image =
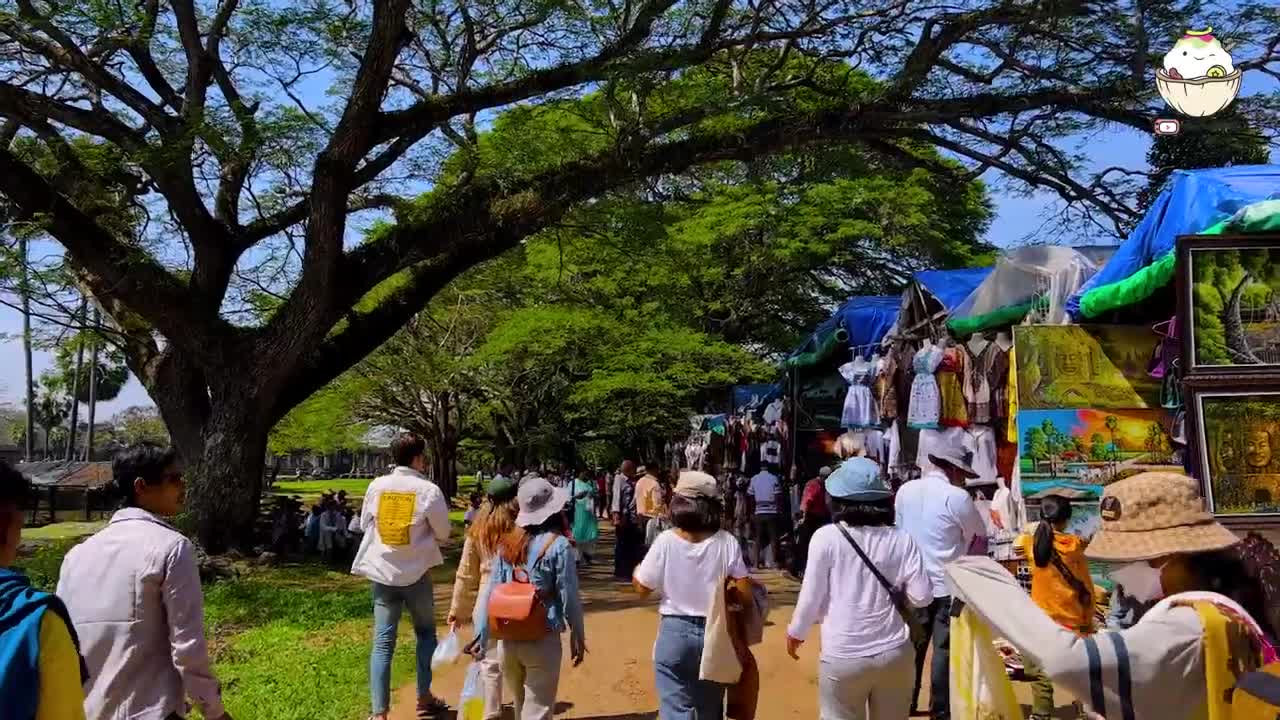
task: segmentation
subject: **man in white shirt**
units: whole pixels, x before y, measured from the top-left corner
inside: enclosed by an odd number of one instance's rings
[[[444,562],[439,543],[448,538],[450,531],[448,508],[443,492],[423,475],[426,464],[424,439],[412,433],[405,433],[394,439],[390,449],[396,466],[391,474],[377,478],[368,487],[361,511],[361,526],[365,532],[351,571],[372,581],[374,605],[374,644],[370,663],[372,712],[373,720],[385,720],[389,711],[391,662],[396,643],[398,625],[403,609],[409,610],[416,636],[418,715],[440,715],[447,710],[447,705],[432,695],[430,661],[436,645],[432,584],[429,571]]]
[[[767,463],[764,468],[750,480],[748,491],[752,506],[753,527],[756,544],[756,568],[765,570],[765,546],[773,547],[772,557],[775,564],[779,563],[779,538],[782,526],[779,506],[780,482],[775,472],[778,466]]]
[[[912,705],[914,711],[918,698],[926,653],[932,640],[930,715],[933,720],[948,720],[950,716],[949,692],[950,624],[951,598],[944,571],[945,565],[967,554],[976,537],[985,537],[985,524],[965,486],[966,480],[978,477],[967,458],[942,450],[928,456],[933,466],[920,479],[906,483],[898,492],[895,502],[896,526],[909,534],[919,549],[931,582],[934,599],[929,606],[918,611],[926,636],[916,650],[916,677]]]
[[[204,718],[230,719],[222,703],[220,685],[213,670],[204,631],[203,597],[194,545],[168,522],[185,507],[185,483],[175,450],[141,442],[117,454],[112,463],[113,481],[126,506],[113,515],[108,526],[70,551],[61,566],[57,595],[62,598],[77,632],[90,681],[85,685],[85,716],[90,720],[122,718],[161,720],[186,714],[188,697],[199,706]],[[0,717],[10,717],[6,706]]]

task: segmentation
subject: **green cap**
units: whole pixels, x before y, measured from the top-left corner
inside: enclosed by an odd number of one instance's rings
[[[492,498],[497,497],[501,497],[514,496],[517,490],[517,482],[512,478],[498,475],[486,483],[484,490],[487,496]]]

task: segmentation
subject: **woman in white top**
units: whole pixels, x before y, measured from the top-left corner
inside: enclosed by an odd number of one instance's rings
[[[914,607],[926,607],[932,600],[931,586],[919,550],[907,534],[894,528],[892,493],[880,476],[878,465],[855,458],[843,464],[826,479],[826,492],[831,496],[835,523],[819,529],[812,538],[800,596],[787,635],[787,652],[795,659],[813,624],[821,623],[821,651],[818,677],[821,720],[903,720],[909,715],[914,679],[914,651],[909,630],[892,597],[854,547],[855,542],[884,578]]]
[[[722,508],[721,496],[715,478],[702,472],[685,471],[681,473],[670,503],[671,520],[675,528],[660,533],[634,573],[633,583],[642,596],[658,592],[662,597],[660,608],[661,621],[654,656],[661,720],[719,720],[723,718],[725,686],[699,678],[707,616],[716,597],[717,585],[734,578],[739,597],[749,597],[751,593],[747,571],[739,544],[733,535],[720,529]]]

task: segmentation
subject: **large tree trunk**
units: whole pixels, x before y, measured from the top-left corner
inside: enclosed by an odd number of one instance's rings
[[[29,273],[27,265],[28,255],[28,241],[21,233],[18,242],[20,269],[19,288],[23,321],[23,339],[25,396],[26,400],[26,418],[24,452],[24,459],[28,462],[32,462],[34,449],[35,413],[34,402],[35,402],[32,351]]]
[[[213,415],[195,445],[179,440],[178,449],[184,463],[187,480],[187,526],[182,529],[193,533],[208,552],[215,553],[234,548],[252,550],[264,474],[268,430],[240,407],[213,408]],[[194,433],[175,433],[176,437]]]
[[[77,347],[71,391],[71,405],[69,415],[69,428],[65,456],[66,461],[75,460],[78,437],[79,403],[78,397],[80,392],[79,381],[82,372],[84,355],[83,336],[77,332]],[[79,324],[83,329],[87,313],[87,298],[83,298],[77,316]]]
[[[1224,325],[1226,347],[1234,362],[1240,364],[1258,364],[1262,361],[1256,356],[1250,346],[1241,315],[1241,302],[1244,289],[1253,279],[1253,274],[1246,272],[1229,297],[1228,301],[1221,314],[1221,319]]]

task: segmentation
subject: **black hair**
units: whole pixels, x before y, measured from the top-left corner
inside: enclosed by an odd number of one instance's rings
[[[1054,544],[1055,524],[1069,520],[1072,514],[1072,505],[1070,499],[1057,495],[1048,495],[1041,500],[1039,510],[1041,521],[1035,530],[1033,545],[1033,559],[1037,567],[1046,567],[1052,560],[1054,552]]]
[[[31,485],[27,476],[6,462],[0,459],[0,506],[9,506],[18,510],[25,510],[31,498]]]
[[[689,532],[714,532],[720,529],[723,506],[719,500],[705,497],[689,498],[677,494],[672,496],[669,505],[671,520],[674,527]]]
[[[134,486],[135,480],[141,478],[148,485],[159,485],[164,479],[164,471],[176,462],[178,456],[172,447],[165,447],[149,442],[139,442],[117,453],[114,457],[112,465],[113,481],[126,506],[134,506],[137,500]]]
[[[1187,555],[1187,568],[1197,580],[1198,589],[1218,593],[1235,601],[1255,620],[1270,640],[1275,641],[1277,637],[1271,614],[1267,610],[1267,597],[1262,583],[1250,573],[1243,559],[1231,549]]]
[[[424,439],[415,433],[406,432],[394,439],[390,446],[390,452],[394,461],[397,466],[410,466],[413,460],[423,455],[426,447]]]
[[[853,526],[882,527],[891,527],[895,525],[895,511],[892,497],[873,501],[861,501],[838,498],[832,498],[834,520]]]

